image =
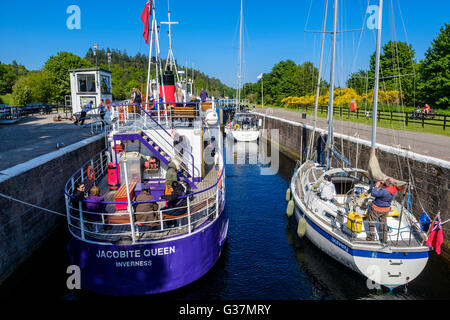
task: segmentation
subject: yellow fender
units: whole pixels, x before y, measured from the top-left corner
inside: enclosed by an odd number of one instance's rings
[[[286,192],[286,201],[288,202],[291,198],[291,191],[289,187]]]
[[[288,203],[287,209],[286,213],[288,217],[291,217],[293,215],[294,211],[294,201],[292,200],[291,199]]]
[[[297,230],[297,234],[299,238],[301,238],[305,235],[306,231],[306,229],[307,223],[305,218],[303,217],[302,216],[298,224]]]

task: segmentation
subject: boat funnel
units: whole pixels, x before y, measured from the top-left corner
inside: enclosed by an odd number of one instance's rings
[[[166,70],[163,75],[163,83],[160,87],[161,96],[165,98],[165,102],[175,102],[175,76],[171,70]]]

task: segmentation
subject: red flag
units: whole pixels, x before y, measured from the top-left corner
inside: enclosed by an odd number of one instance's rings
[[[148,0],[143,11],[141,14],[141,19],[144,24],[144,31],[143,36],[146,41],[147,44],[149,44],[149,33],[150,35],[149,28],[149,18],[151,14],[152,4],[152,2]]]
[[[443,242],[443,233],[441,223],[440,215],[439,213],[432,227],[432,230],[425,244],[426,245],[434,248],[437,254],[439,255],[441,251],[441,245]]]

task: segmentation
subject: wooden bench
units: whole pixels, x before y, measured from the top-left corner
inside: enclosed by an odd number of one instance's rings
[[[201,105],[201,109],[202,111],[206,111],[212,108],[212,102],[202,102]]]
[[[195,118],[196,108],[194,107],[179,107],[175,106],[174,108],[173,106],[173,117],[176,118]]]
[[[207,204],[206,200],[201,201],[201,202],[190,206],[191,215],[196,213],[204,209],[205,209]],[[176,215],[178,216],[173,215],[163,214],[163,220],[172,219],[180,218],[188,216],[188,212],[184,213],[186,214],[180,215]],[[212,197],[207,200],[209,201],[208,203],[211,204],[216,200],[215,197]]]

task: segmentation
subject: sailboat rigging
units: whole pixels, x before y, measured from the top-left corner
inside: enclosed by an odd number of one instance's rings
[[[333,166],[331,154],[338,156],[338,160],[346,161],[333,148],[333,116],[336,37],[338,33],[336,29],[338,6],[338,0],[334,0],[332,52],[328,114],[327,167],[323,167],[309,159],[295,169],[290,185],[292,200],[289,196],[288,216],[293,214],[298,224],[297,234],[301,237],[305,236],[317,247],[341,263],[378,284],[383,285],[391,289],[409,282],[419,275],[427,263],[430,248],[421,244],[426,236],[415,217],[404,208],[404,201],[392,200],[385,223],[379,222],[378,227],[388,229],[388,240],[384,243],[380,237],[374,239],[370,237],[373,224],[367,220],[373,205],[371,194],[373,179],[380,180],[387,177],[381,172],[378,161],[375,156],[378,91],[380,60],[382,14],[383,0],[379,0],[379,11],[377,41],[373,121],[371,157],[369,163],[369,170],[354,168],[341,168]],[[324,181],[331,182],[337,193],[331,200],[320,194],[321,186]],[[395,180],[396,185],[401,186],[406,184]]]

